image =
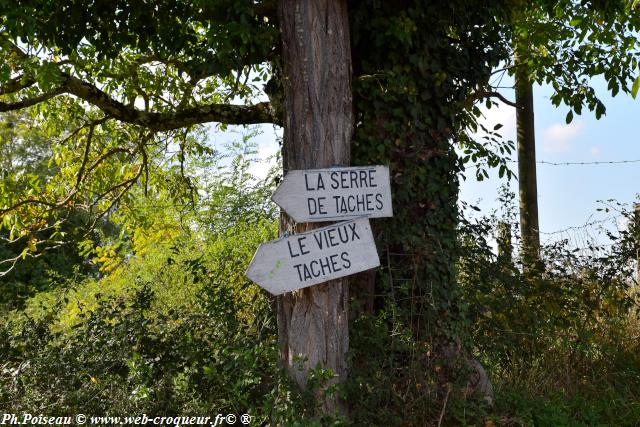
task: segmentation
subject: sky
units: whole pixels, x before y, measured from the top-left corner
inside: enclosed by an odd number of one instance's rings
[[[551,163],[624,161],[639,160],[635,163],[572,165],[537,164],[539,216],[541,239],[544,243],[560,239],[567,239],[579,246],[589,237],[600,243],[606,243],[604,237],[598,233],[597,228],[603,226],[610,230],[627,226],[617,212],[597,210],[613,205],[606,200],[613,199],[632,207],[640,192],[640,96],[636,100],[625,94],[619,94],[614,99],[610,96],[603,81],[597,79],[592,81],[592,85],[607,108],[606,114],[599,121],[588,109],[567,125],[564,120],[569,109],[565,106],[554,107],[549,100],[552,90],[547,86],[534,86],[534,99],[537,160]],[[460,199],[477,205],[484,215],[501,208],[497,201],[499,188],[506,183],[517,195],[517,178],[507,182],[506,178],[499,179],[496,171],[491,171],[489,180],[478,182],[472,172],[461,183]],[[503,126],[500,130],[504,138],[515,141],[515,108],[502,103],[498,108],[483,109],[484,117],[481,123],[490,128],[500,122]],[[253,139],[258,148],[257,159],[267,159],[279,150],[276,136],[281,134],[281,130],[269,125],[263,125],[261,134]],[[270,165],[269,160],[253,164],[251,172],[258,177],[265,177]],[[226,134],[216,134],[211,131],[210,135],[215,147],[231,137]],[[502,94],[509,99],[514,100],[513,90],[503,89]],[[517,175],[517,163],[510,163],[511,170]],[[513,83],[505,78],[501,85],[509,87]]]
[[[576,165],[563,165],[537,164],[539,217],[542,242],[560,238],[575,239],[577,243],[585,238],[585,233],[598,234],[595,228],[601,224],[610,229],[625,227],[625,221],[615,212],[597,211],[613,203],[602,203],[612,199],[632,207],[640,191],[640,140],[638,133],[640,122],[640,97],[634,100],[630,95],[620,94],[614,98],[610,96],[603,80],[594,79],[591,84],[607,108],[606,115],[597,120],[594,113],[587,110],[567,125],[565,119],[568,110],[566,106],[553,107],[549,98],[553,90],[547,86],[534,86],[534,97],[536,148],[536,160],[553,163],[624,161],[639,160],[635,163]],[[489,180],[478,182],[471,176],[461,184],[461,199],[477,203],[484,213],[497,207],[498,189],[507,179],[499,180],[495,171]],[[505,138],[515,141],[515,108],[502,104],[499,108],[485,109],[485,125],[503,124],[502,133]],[[511,101],[515,98],[513,90],[503,90],[503,94]],[[517,181],[512,180],[510,187],[517,195]],[[517,163],[512,163],[511,170],[517,174]],[[596,227],[579,227],[593,222]],[[603,243],[602,236],[594,236],[598,242]],[[566,232],[559,231],[574,227]]]

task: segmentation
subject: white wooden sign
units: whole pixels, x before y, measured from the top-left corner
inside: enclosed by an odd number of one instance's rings
[[[277,295],[370,269],[380,265],[379,259],[368,218],[359,218],[354,220],[342,222],[307,232],[293,235],[261,244],[255,254],[246,273],[247,277],[271,293]]]
[[[372,218],[393,216],[391,197],[389,169],[385,166],[370,166],[366,167],[343,167],[335,168],[289,171],[272,196],[272,200],[297,222],[316,222],[348,219],[363,216]]]

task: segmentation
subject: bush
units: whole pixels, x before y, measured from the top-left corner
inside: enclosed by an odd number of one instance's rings
[[[640,363],[638,340],[632,339],[638,304],[633,278],[632,238],[631,234],[610,235],[613,242],[605,247],[592,246],[579,250],[562,241],[543,247],[543,270],[524,274],[520,258],[499,257],[492,250],[490,240],[497,234],[495,217],[463,223],[461,238],[463,252],[459,262],[459,277],[463,293],[472,349],[491,373],[497,396],[496,420],[505,425],[634,425],[640,422],[638,399]],[[506,227],[517,231],[517,226],[512,222]]]
[[[101,415],[154,414],[171,415],[206,415],[219,413],[252,414],[258,422],[303,419],[308,411],[297,401],[278,368],[275,318],[270,309],[270,300],[256,285],[248,283],[243,273],[259,241],[273,237],[276,227],[271,221],[244,227],[239,226],[204,243],[199,247],[180,242],[131,259],[117,271],[99,281],[84,281],[71,288],[31,300],[25,312],[15,312],[0,330],[0,358],[3,362],[0,377],[0,404],[12,412],[38,412],[46,408],[46,414],[83,413]]]

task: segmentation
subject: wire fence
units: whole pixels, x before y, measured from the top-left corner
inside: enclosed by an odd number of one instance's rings
[[[537,160],[536,163],[538,164],[558,166],[581,166],[604,165],[623,164],[640,163],[640,159],[634,159],[632,160],[622,160],[600,161],[562,162],[554,162],[543,160]],[[517,163],[517,160],[510,159],[506,162],[513,163]]]
[[[540,231],[542,246],[549,246],[559,243],[563,243],[568,247],[583,255],[595,254],[606,251],[618,243],[616,238],[620,236],[621,232],[629,226],[626,215],[621,214],[616,215],[610,215],[604,218],[588,221],[581,225],[568,227],[554,231]]]

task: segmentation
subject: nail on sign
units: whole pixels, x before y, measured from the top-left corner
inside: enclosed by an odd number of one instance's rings
[[[295,170],[288,173],[273,195],[271,199],[297,222],[313,222],[348,219],[363,216],[371,218],[393,216],[391,200],[389,169],[385,166],[371,166],[367,167],[347,167],[307,170]]]
[[[359,218],[324,227],[261,244],[248,267],[247,276],[272,294],[277,295],[370,269],[380,265],[379,259],[368,218]]]

